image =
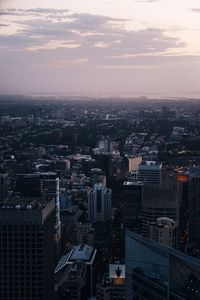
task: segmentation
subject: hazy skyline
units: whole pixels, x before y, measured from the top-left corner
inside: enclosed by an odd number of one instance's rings
[[[104,0],[100,1],[94,0],[48,0],[44,1],[32,0],[0,0],[1,19],[0,24],[0,56],[1,72],[0,93],[34,94],[32,93],[85,94],[93,95],[106,94],[144,96],[171,96],[200,97],[200,0]]]

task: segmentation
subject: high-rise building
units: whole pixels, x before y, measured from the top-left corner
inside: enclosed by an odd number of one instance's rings
[[[176,222],[177,225],[179,222],[179,199],[178,194],[174,191],[170,191],[170,190],[158,187],[149,186],[145,186],[144,191],[144,196],[142,206],[142,235],[147,238],[150,238],[150,234],[151,224],[155,224],[157,223],[157,219],[161,217],[166,217],[171,219]]]
[[[191,249],[192,254],[195,255],[200,256],[200,168],[194,168],[190,170],[189,177],[189,238]]]
[[[0,211],[0,299],[9,300],[48,300],[53,299],[54,293],[54,268],[55,264],[54,257],[54,243],[53,238],[54,232],[55,210],[55,201],[51,200],[47,201],[43,199],[36,198],[28,199],[16,198],[1,204]]]
[[[44,197],[48,200],[49,199],[54,199],[55,203],[55,226],[54,237],[56,252],[56,256],[59,256],[60,249],[61,233],[60,211],[59,192],[59,179],[55,173],[48,172],[50,173],[41,173],[25,174],[19,175],[16,184],[16,192],[17,192],[23,197]]]
[[[112,155],[109,153],[100,153],[102,154],[97,154],[95,155],[95,159],[97,163],[97,167],[101,169],[105,172],[106,177],[108,177],[112,175]]]
[[[125,300],[148,300],[152,299],[167,300],[196,300],[200,299],[200,262],[199,260],[185,254],[174,249],[145,238],[128,230],[126,230],[125,245],[126,252],[125,257],[126,275]]]
[[[111,216],[111,203],[112,191],[105,186],[101,184],[95,184],[93,189],[91,189],[88,193],[88,219],[93,223],[100,222],[104,222],[109,220]]]
[[[8,178],[8,174],[0,174],[0,203],[4,202],[7,199],[8,195],[8,189],[9,183]]]
[[[124,219],[125,219],[135,218],[141,216],[142,211],[143,191],[143,184],[142,182],[134,181],[125,181],[123,185],[123,201],[124,215]]]
[[[188,243],[189,225],[189,175],[187,171],[185,172],[186,171],[177,170],[176,175],[176,188],[178,192],[180,201],[180,208],[179,229],[179,244],[178,246],[180,251],[187,251],[188,247],[187,248]]]
[[[146,161],[142,163],[141,163],[138,168],[138,180],[150,185],[154,185],[161,186],[162,184],[162,164],[155,161]]]
[[[23,174],[18,176],[17,179],[16,183],[16,187],[15,191],[21,195],[23,197],[40,197],[43,195],[44,189],[42,178],[41,179],[40,173],[36,173],[38,174]]]

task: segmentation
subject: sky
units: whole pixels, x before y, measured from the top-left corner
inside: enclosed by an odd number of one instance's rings
[[[0,94],[52,94],[65,95],[116,96],[183,97],[200,97],[200,0],[55,0],[0,0]]]

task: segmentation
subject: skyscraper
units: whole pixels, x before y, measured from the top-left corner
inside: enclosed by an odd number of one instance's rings
[[[15,198],[1,205],[0,210],[0,299],[9,300],[49,300],[53,299],[54,290],[54,243],[53,238],[54,232],[55,210],[55,201],[50,199],[47,203],[44,199]]]
[[[187,300],[196,300],[200,299],[200,261],[194,258],[176,250],[145,238],[128,230],[126,232],[125,244],[126,252],[125,258],[126,272],[126,277],[125,300],[148,300],[152,299],[167,300],[180,300],[178,299]]]
[[[123,199],[124,215],[124,219],[128,219],[137,217],[141,216],[142,211],[143,191],[143,184],[142,182],[134,181],[125,181],[123,187]]]
[[[25,174],[19,175],[16,184],[16,191],[23,197],[45,197],[46,201],[53,199],[54,199],[55,203],[55,225],[54,236],[56,256],[59,256],[60,249],[61,233],[60,211],[59,192],[59,179],[55,173],[48,172],[50,173],[39,173]]]
[[[190,170],[189,177],[189,238],[192,254],[195,255],[200,256],[200,169],[198,168],[194,168]]]
[[[109,220],[111,216],[111,199],[112,191],[105,186],[101,184],[95,184],[93,189],[91,189],[88,193],[88,219],[93,223],[100,222],[104,222]]]
[[[179,199],[178,194],[173,191],[171,191],[167,189],[159,188],[161,187],[146,186],[144,189],[144,197],[142,207],[142,235],[147,238],[150,238],[150,234],[151,224],[155,224],[157,223],[157,219],[161,217],[166,217],[171,219],[176,222],[177,225],[179,221]]]
[[[187,248],[188,242],[188,238],[189,230],[188,232],[189,222],[189,173],[181,170],[180,170],[176,173],[177,192],[178,190],[180,201],[180,209],[179,228],[179,249],[183,251],[187,251],[188,247]]]
[[[109,153],[100,153],[95,155],[95,159],[97,163],[97,167],[101,169],[105,172],[106,177],[108,177],[112,175],[112,155]]]
[[[142,163],[141,163],[138,168],[138,180],[141,181],[142,181],[147,184],[161,186],[162,184],[162,164],[157,163],[154,161],[146,161]]]

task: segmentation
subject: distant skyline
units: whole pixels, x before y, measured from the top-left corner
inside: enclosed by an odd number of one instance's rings
[[[15,94],[52,94],[107,95],[165,97],[200,97],[200,0],[68,0],[0,0],[0,65],[1,69],[0,88],[0,93]]]

